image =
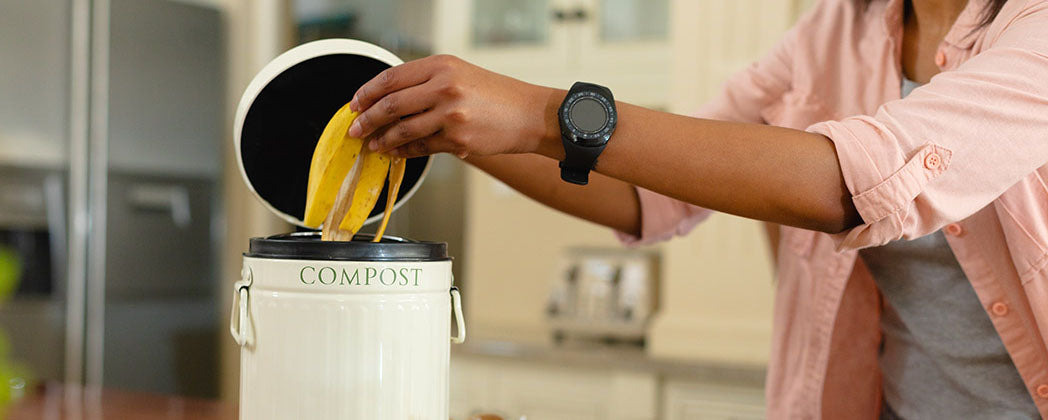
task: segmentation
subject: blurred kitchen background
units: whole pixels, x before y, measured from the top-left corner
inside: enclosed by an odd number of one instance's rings
[[[231,293],[249,237],[291,231],[252,197],[240,177],[232,150],[232,115],[244,87],[266,62],[294,45],[320,38],[349,37],[376,43],[406,60],[444,52],[526,81],[565,88],[578,79],[608,85],[620,100],[682,114],[694,111],[731,75],[765,52],[810,4],[810,0],[0,0],[0,292],[11,282],[14,294],[0,304],[1,351],[34,382],[53,381],[236,401],[238,350],[227,330]],[[456,281],[465,294],[469,342],[453,349],[451,404],[454,419],[484,410],[532,419],[763,419],[763,376],[769,350],[773,287],[771,255],[759,223],[717,214],[686,238],[640,249],[622,249],[610,231],[543,208],[452,157],[440,155],[418,194],[394,216],[389,232],[410,238],[447,241],[455,258]]]

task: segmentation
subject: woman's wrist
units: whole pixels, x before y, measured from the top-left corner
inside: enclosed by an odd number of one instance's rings
[[[564,151],[561,139],[558,110],[568,91],[542,87],[535,107],[542,113],[534,118],[536,124],[533,136],[536,140],[534,146],[530,152],[545,156],[559,161],[564,159]]]

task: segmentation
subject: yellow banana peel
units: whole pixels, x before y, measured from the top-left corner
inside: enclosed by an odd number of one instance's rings
[[[387,201],[382,220],[380,225],[376,232],[373,242],[380,242],[384,234],[402,183],[406,167],[406,159],[402,158],[392,158],[390,165],[389,176],[389,186],[387,196]]]
[[[346,132],[358,113],[350,111],[348,103],[336,112],[323,131],[315,149],[311,163],[306,201],[306,209],[303,221],[305,225],[315,228],[323,225],[322,240],[350,241],[360,228],[374,208],[389,173],[389,192],[382,222],[373,242],[379,242],[384,233],[404,176],[407,159],[391,158],[388,154],[371,152],[362,139],[351,137]]]
[[[371,152],[369,148],[365,148],[357,159],[362,161],[362,166],[359,178],[348,214],[341,221],[339,229],[354,234],[360,229],[374,207],[382,190],[390,163],[390,158],[387,154]]]
[[[363,140],[349,136],[347,132],[350,125],[358,114],[350,110],[348,103],[335,113],[324,129],[314,151],[310,168],[305,211],[303,221],[306,226],[316,228],[322,224],[333,206],[337,193],[347,174],[355,162],[363,144]]]

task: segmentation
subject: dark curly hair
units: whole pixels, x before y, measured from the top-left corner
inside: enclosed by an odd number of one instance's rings
[[[997,16],[1006,2],[1008,0],[989,0],[982,14],[982,18],[980,24],[980,28],[990,24]],[[868,5],[874,0],[856,0],[864,6]]]

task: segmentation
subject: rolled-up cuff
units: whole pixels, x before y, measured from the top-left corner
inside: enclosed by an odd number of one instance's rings
[[[864,223],[834,236],[839,250],[854,249],[882,245],[902,237],[904,230],[903,220],[905,215],[914,205],[914,201],[923,191],[928,183],[941,175],[948,168],[952,154],[950,150],[932,143],[924,144],[889,175],[884,177],[872,157],[867,144],[875,145],[896,144],[883,136],[892,136],[859,116],[842,121],[829,121],[810,126],[807,131],[821,134],[829,138],[834,144],[846,185],[852,196],[853,204]],[[903,154],[898,150],[889,150],[887,154],[882,151],[879,155],[896,156]]]

